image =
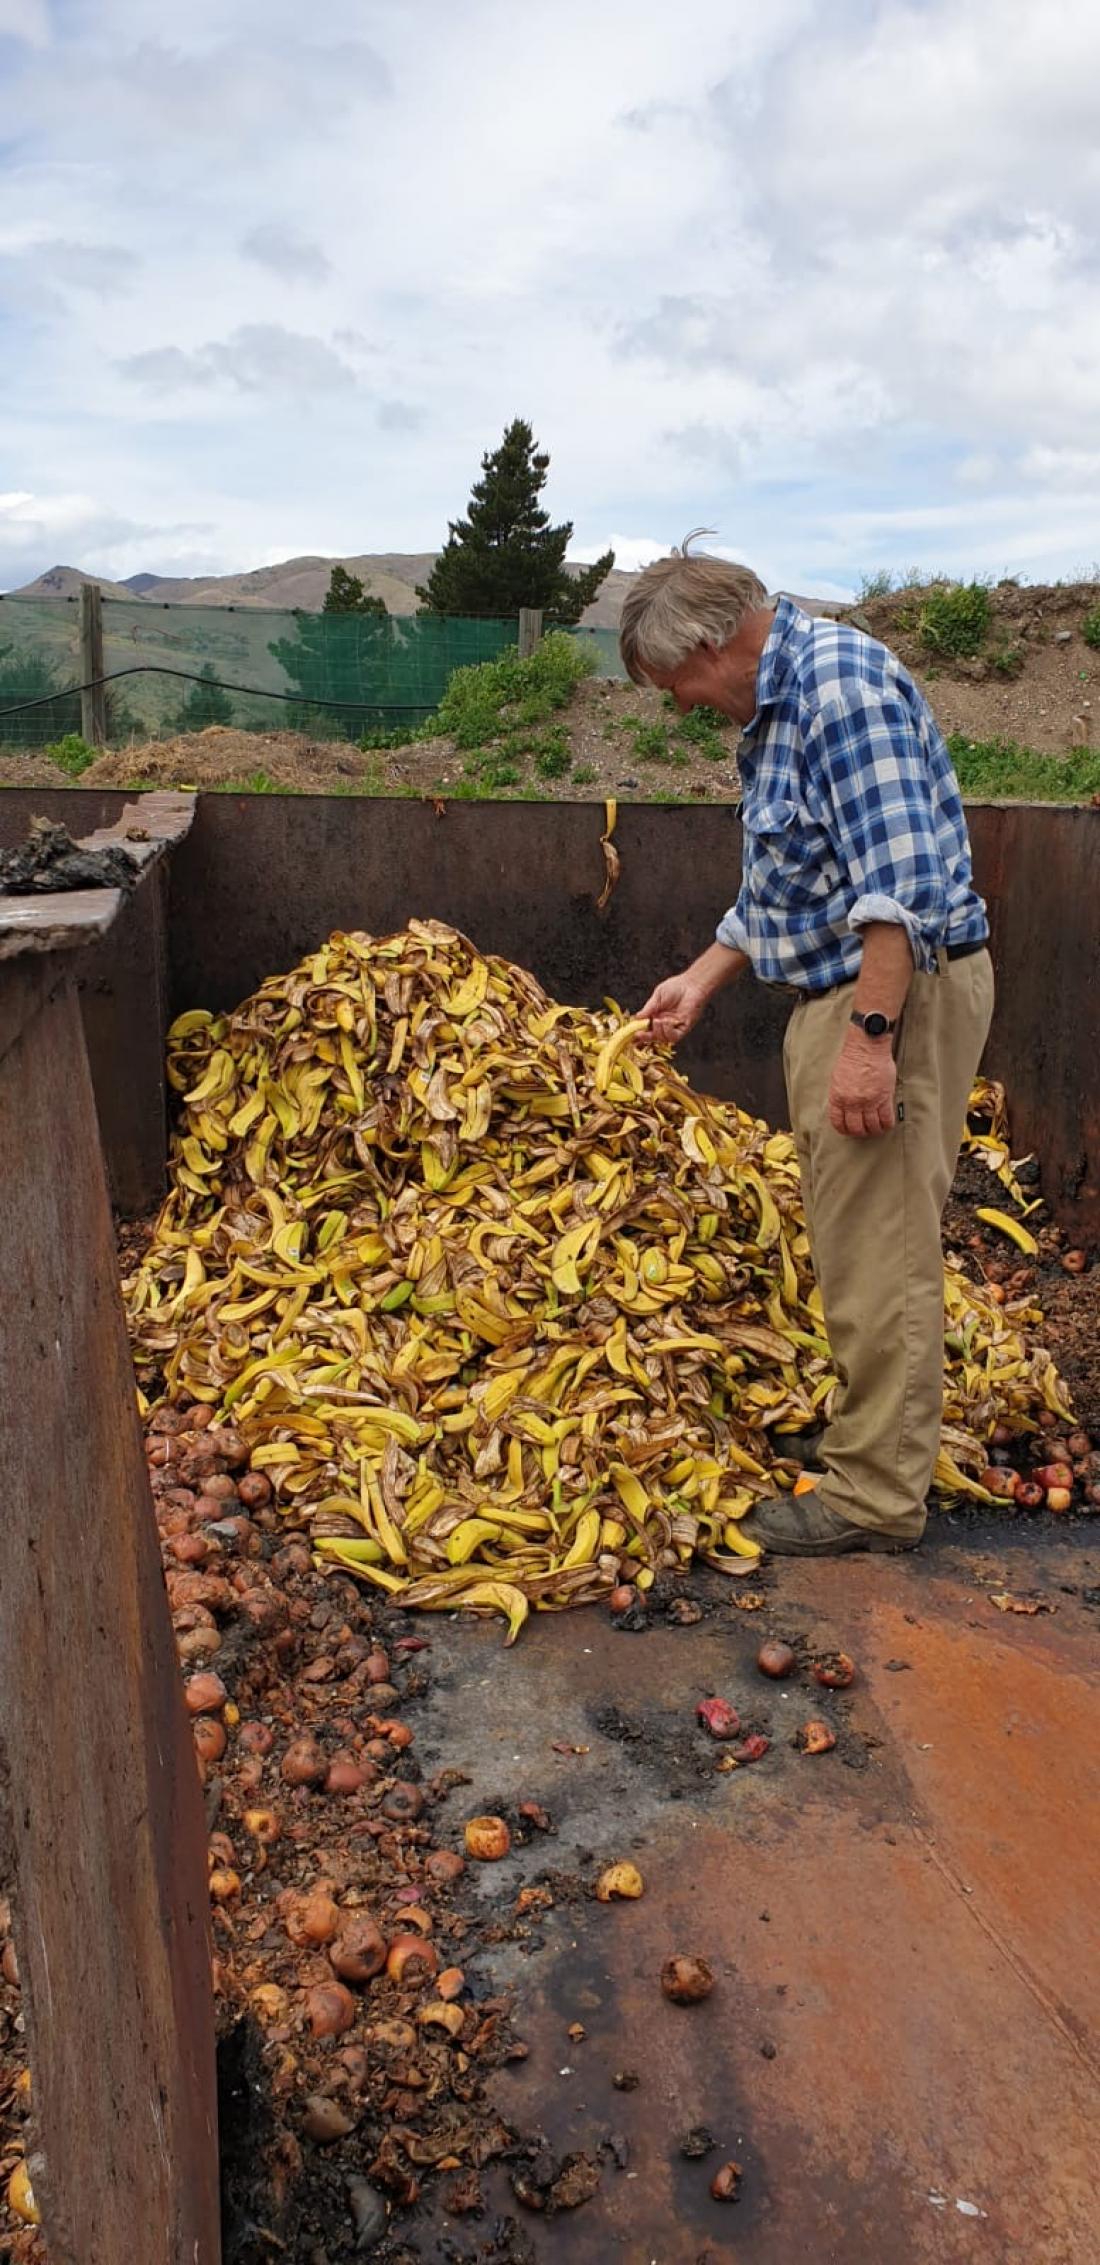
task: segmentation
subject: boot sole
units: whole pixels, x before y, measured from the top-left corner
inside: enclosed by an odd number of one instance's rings
[[[807,1557],[862,1553],[899,1554],[919,1548],[922,1537],[910,1540],[891,1537],[869,1530],[857,1538],[831,1537],[816,1541],[797,1539],[770,1541],[761,1536],[751,1535],[768,1554]]]

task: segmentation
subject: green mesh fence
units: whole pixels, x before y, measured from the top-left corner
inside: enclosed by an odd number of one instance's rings
[[[357,740],[365,734],[408,734],[435,710],[454,669],[491,659],[518,640],[518,621],[303,613],[251,608],[202,608],[104,599],[102,604],[108,735],[113,746],[220,725],[254,731],[293,730],[320,737]],[[34,749],[81,729],[79,605],[71,599],[0,598],[0,746]]]
[[[0,606],[0,747],[38,747],[80,730],[81,710],[79,691],[65,690],[80,683],[79,608],[62,600],[4,599]],[[9,717],[5,711],[21,702],[48,702]]]
[[[579,627],[571,632],[577,641],[593,652],[596,658],[595,674],[598,678],[630,681],[621,659],[618,632],[615,628],[593,627]]]

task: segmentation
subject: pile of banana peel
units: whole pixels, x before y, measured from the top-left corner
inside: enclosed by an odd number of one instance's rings
[[[837,1385],[812,1270],[793,1141],[729,1104],[695,1094],[638,1020],[556,1004],[525,969],[486,955],[441,922],[413,920],[397,935],[339,934],[228,1014],[184,1013],[169,1031],[168,1073],[179,1102],[168,1193],[147,1254],[124,1288],[143,1405],[206,1402],[242,1435],[289,1523],[307,1528],[316,1553],[415,1608],[500,1611],[513,1642],[529,1611],[587,1603],[697,1558],[727,1574],[751,1572],[760,1557],[739,1526],[758,1496],[796,1483],[781,1437],[818,1424]],[[945,1423],[936,1479],[941,1494],[990,1500],[978,1480],[996,1422],[1034,1430],[1041,1409],[1070,1413],[1031,1305],[997,1306],[949,1260],[945,1272]],[[974,1139],[1016,1198],[996,1087],[983,1088]]]

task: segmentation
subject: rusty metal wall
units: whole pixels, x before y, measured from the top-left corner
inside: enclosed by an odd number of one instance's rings
[[[638,1005],[660,976],[685,965],[705,945],[739,885],[742,831],[732,808],[624,806],[615,834],[623,877],[603,915],[595,907],[602,880],[602,805],[453,804],[439,817],[428,803],[321,798],[217,797],[202,799],[191,836],[173,861],[170,941],[173,1004],[231,1004],[338,925],[388,930],[415,915],[449,919],[479,943],[528,965],[556,996],[590,1005],[612,995],[625,1009]],[[1041,1155],[1048,1199],[1074,1233],[1100,1243],[1100,1057],[1095,1000],[1100,958],[1100,812],[1086,808],[989,804],[969,807],[977,880],[989,902],[999,994],[986,1065],[1009,1085],[1015,1145]],[[787,1122],[779,1051],[788,1010],[783,997],[747,980],[720,997],[679,1056],[692,1081],[778,1123]]]
[[[0,1867],[12,1892],[36,2125],[30,2167],[53,2265],[217,2265],[219,2240],[214,2049],[204,1815],[163,1582],[116,1273],[113,1237],[80,1014],[67,966],[47,955],[0,964],[0,1344]]]
[[[1003,804],[970,806],[968,813],[977,879],[990,907],[992,952],[997,975],[997,1007],[987,1053],[989,1069],[1004,1080],[1009,1091],[1013,1140],[1018,1153],[1034,1150],[1043,1163],[1044,1192],[1059,1218],[1091,1246],[1100,1240],[1100,808]]]
[[[192,833],[172,859],[169,940],[171,1006],[231,1004],[338,925],[391,929],[415,915],[449,919],[486,948],[522,961],[562,998],[594,1005],[610,994],[626,1008],[639,1004],[659,976],[687,963],[710,938],[717,918],[737,893],[742,831],[732,808],[622,806],[616,834],[623,876],[605,914],[595,908],[602,879],[601,804],[450,804],[440,816],[430,803],[323,797],[237,797],[219,794],[202,798]],[[1047,1195],[1073,1233],[1100,1243],[1100,1061],[1094,1006],[1100,929],[1100,813],[1086,808],[987,804],[968,809],[978,880],[990,903],[999,997],[986,1065],[1009,1083],[1016,1149],[1035,1149],[1043,1161]],[[787,1011],[781,997],[747,981],[719,999],[680,1056],[692,1080],[778,1123],[786,1121],[779,1050]],[[81,790],[10,791],[0,796],[0,840],[18,838],[30,807],[46,807],[85,831]],[[113,818],[118,798],[96,796],[96,809]]]
[[[449,920],[485,949],[526,964],[556,997],[594,1006],[610,995],[626,1010],[639,1003],[659,977],[686,963],[711,939],[716,919],[737,892],[742,830],[732,808],[622,807],[615,838],[622,860],[621,879],[604,914],[595,904],[603,882],[603,805],[597,804],[450,804],[441,817],[428,802],[299,797],[239,798],[221,795],[201,800],[191,836],[173,859],[170,922],[173,1005],[236,1002],[274,969],[288,965],[334,928],[355,926],[384,933],[415,916]],[[780,1051],[788,1008],[781,996],[749,983],[720,998],[681,1056],[695,1082],[776,1120],[784,1108]]]
[[[74,836],[81,836],[101,826],[113,823],[130,797],[122,790],[63,787],[35,788],[0,787],[0,849],[18,846],[26,837],[30,817],[39,815],[66,824]]]
[[[167,877],[161,868],[147,873],[103,942],[82,954],[74,972],[93,1076],[112,1201],[123,1217],[137,1216],[155,1207],[165,1192],[166,1119],[163,1039],[168,1017],[168,972],[166,943]],[[41,815],[65,823],[75,838],[116,822],[131,797],[121,791],[70,789],[0,790],[0,848],[15,846],[25,838],[30,815]]]

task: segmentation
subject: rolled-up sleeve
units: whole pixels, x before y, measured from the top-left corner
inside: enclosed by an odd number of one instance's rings
[[[932,785],[927,755],[911,715],[897,697],[878,697],[872,688],[862,683],[847,697],[820,708],[805,738],[822,819],[855,897],[847,916],[853,932],[875,923],[904,925],[917,968],[931,968],[946,925],[949,877],[938,841]]]
[[[751,958],[748,933],[743,910],[745,894],[742,890],[735,905],[724,915],[716,931],[716,941],[730,950],[737,950]]]

